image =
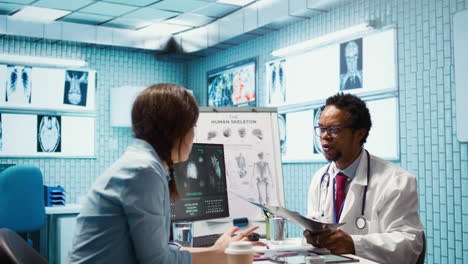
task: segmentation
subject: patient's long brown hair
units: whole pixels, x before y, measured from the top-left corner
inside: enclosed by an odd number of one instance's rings
[[[135,137],[146,141],[151,144],[162,160],[166,163],[169,168],[170,178],[169,186],[170,196],[173,201],[179,199],[179,195],[174,177],[173,161],[171,155],[171,151],[175,145],[180,147],[185,136],[196,123],[198,118],[199,112],[198,104],[193,96],[184,87],[174,84],[164,83],[150,86],[141,92],[135,100],[132,110],[132,127]]]

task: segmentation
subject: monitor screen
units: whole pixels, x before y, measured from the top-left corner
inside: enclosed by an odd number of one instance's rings
[[[227,190],[225,165],[224,148],[222,144],[208,144],[194,143],[189,157],[186,162],[180,163],[174,165],[174,175],[180,195],[181,199],[174,203],[171,203],[171,217],[172,221],[192,221],[228,217],[229,215]]]
[[[256,59],[254,58],[241,61],[207,72],[208,98],[208,106],[211,107],[236,106],[255,106],[256,102],[256,94],[255,73]]]

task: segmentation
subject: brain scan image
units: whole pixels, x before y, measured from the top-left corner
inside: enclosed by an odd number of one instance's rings
[[[61,131],[60,116],[38,116],[38,138],[37,140],[38,144],[37,148],[38,152],[61,152]]]
[[[86,105],[86,100],[88,81],[88,72],[77,71],[73,71],[67,70],[65,76],[64,99],[64,104],[84,106]]]
[[[7,65],[7,75],[5,101],[9,103],[31,104],[31,90],[32,86],[31,77],[31,67],[25,66],[21,66]]]

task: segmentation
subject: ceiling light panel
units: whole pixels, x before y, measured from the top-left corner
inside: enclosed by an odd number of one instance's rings
[[[127,14],[122,17],[131,18],[135,18],[149,20],[157,20],[159,21],[164,20],[178,15],[181,13],[176,12],[166,11],[150,8],[142,8],[140,9],[135,11]]]
[[[12,3],[17,4],[29,4],[35,1],[36,0],[2,0],[2,2]]]
[[[192,13],[203,15],[211,17],[215,17],[217,18],[222,17],[226,15],[239,9],[241,8],[238,6],[225,4],[217,3],[212,3],[202,8],[192,11]]]
[[[76,23],[92,25],[97,25],[109,20],[113,18],[114,17],[99,15],[77,12],[69,15],[59,20],[65,22]]]
[[[14,4],[4,3],[0,3],[0,15],[8,15],[25,7],[24,5]]]
[[[56,9],[71,11],[74,11],[85,6],[90,4],[94,2],[95,1],[89,0],[75,0],[71,1],[57,0],[40,0],[38,1],[33,3],[33,6],[49,8]]]
[[[188,26],[175,25],[163,23],[156,23],[144,28],[143,28],[138,31],[139,32],[146,35],[155,35],[159,36],[170,35],[183,31],[193,28]]]
[[[172,19],[166,21],[168,22],[168,23],[180,25],[196,27],[201,26],[208,24],[213,21],[214,21],[214,18],[209,17],[201,15],[193,14],[189,13],[185,13],[183,14],[178,16]]]
[[[162,1],[160,0],[122,0],[105,0],[105,2],[109,2],[123,4],[130,5],[134,6],[145,7],[151,4],[156,3]]]
[[[95,3],[85,7],[85,8],[81,9],[80,12],[111,16],[119,16],[129,12],[136,9],[137,7],[125,5],[111,3],[103,2],[95,2]]]
[[[181,0],[177,1],[169,0],[165,0],[155,4],[150,6],[150,7],[160,9],[171,11],[183,12],[187,12],[196,9],[203,7],[209,4],[210,3],[196,0]]]
[[[255,1],[256,0],[219,0],[216,2],[221,3],[223,3],[233,5],[242,6],[242,7],[247,5]]]
[[[142,19],[132,18],[127,18],[121,17],[112,20],[106,23],[102,24],[102,26],[114,27],[118,28],[133,29],[133,30],[143,28],[150,25],[151,23],[147,21]]]
[[[64,16],[70,13],[69,11],[60,10],[38,7],[31,6],[27,6],[22,9],[11,16],[12,18],[25,21],[36,22],[45,22],[43,23],[51,22],[55,21],[55,20]],[[37,15],[40,14],[40,16]]]

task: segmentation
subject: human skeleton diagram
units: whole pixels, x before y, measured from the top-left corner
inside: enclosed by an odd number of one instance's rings
[[[259,152],[257,155],[259,159],[258,161],[254,163],[253,170],[253,174],[252,178],[254,182],[255,180],[258,192],[258,200],[260,204],[269,204],[270,198],[269,192],[272,188],[273,184],[272,179],[269,163],[263,160],[264,156],[264,152]]]
[[[242,154],[243,153],[239,153],[239,155],[235,157],[236,162],[238,169],[238,175],[241,180],[244,179],[247,174],[247,168],[245,158]],[[244,183],[247,183],[248,185],[248,180]]]
[[[15,66],[9,65],[8,68],[10,71],[9,75],[7,79],[6,95],[5,100],[7,102],[19,103],[24,104],[31,104],[31,86],[30,75],[31,67]]]
[[[80,84],[85,83],[87,83],[88,76],[88,72],[82,72],[67,71],[66,76],[66,81],[70,84],[67,96],[68,102],[74,105],[80,105],[82,101],[82,94],[80,86]],[[81,72],[81,76],[80,75]]]
[[[60,124],[57,117],[49,116],[44,116],[41,120],[39,127],[38,138],[39,144],[43,152],[55,152],[59,146],[60,140]]]

